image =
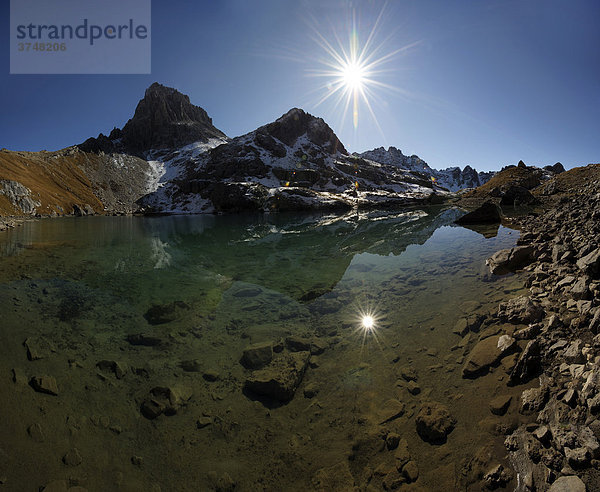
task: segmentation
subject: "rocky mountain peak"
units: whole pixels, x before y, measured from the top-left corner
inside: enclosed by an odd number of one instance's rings
[[[118,152],[123,152],[141,155],[151,149],[177,148],[195,142],[205,142],[213,138],[226,139],[226,135],[214,126],[211,119],[204,109],[191,103],[189,97],[174,89],[155,82],[146,89],[144,98],[139,101],[133,117],[129,120],[122,129],[114,128],[108,137],[102,134],[95,138],[91,138],[79,146],[84,151],[109,153]]]
[[[308,141],[322,148],[332,155],[337,153],[348,154],[343,145],[333,131],[322,118],[318,118],[298,108],[293,108],[273,122],[262,127],[257,131],[268,134],[276,138],[288,146],[293,147],[299,138],[305,135]]]
[[[123,142],[128,148],[138,151],[153,149],[170,148],[179,147],[196,141],[206,141],[212,138],[226,138],[225,134],[212,125],[212,120],[204,109],[191,103],[188,96],[181,93],[175,89],[167,87],[155,82],[146,91],[143,99],[139,101],[134,115],[123,128]]]

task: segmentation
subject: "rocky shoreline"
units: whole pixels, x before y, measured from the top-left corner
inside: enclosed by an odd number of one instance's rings
[[[512,357],[512,368],[506,385],[517,385],[539,378],[539,387],[524,390],[521,397],[519,412],[536,419],[533,423],[521,425],[506,437],[505,444],[517,476],[513,483],[517,491],[595,491],[600,490],[600,211],[600,186],[596,180],[589,180],[586,185],[577,189],[577,193],[551,197],[554,202],[543,211],[531,213],[513,221],[523,232],[515,248],[498,252],[487,261],[492,272],[503,273],[522,267],[530,294],[501,304],[495,321],[505,323],[497,344],[509,348],[497,358]],[[462,376],[469,377],[482,367],[469,367],[468,361]],[[497,473],[497,480],[487,480],[490,488],[501,485],[501,474]],[[482,340],[473,348],[470,358],[477,360],[477,348],[486,341]]]
[[[9,229],[19,226],[22,224],[23,220],[12,218],[0,218],[0,232]]]

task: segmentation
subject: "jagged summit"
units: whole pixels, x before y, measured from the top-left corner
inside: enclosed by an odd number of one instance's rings
[[[206,141],[212,138],[226,138],[225,134],[212,125],[212,120],[203,108],[190,104],[189,97],[172,88],[167,87],[155,82],[146,90],[144,98],[137,105],[134,116],[126,124],[123,129],[123,141],[129,147],[136,150],[156,149],[177,147],[199,141]]]
[[[286,145],[293,147],[299,138],[306,135],[308,141],[322,148],[331,155],[338,153],[347,154],[347,152],[343,145],[333,131],[322,118],[316,117],[298,108],[293,108],[275,121],[257,129],[257,133],[267,134],[277,139]]]
[[[100,151],[109,152],[122,151],[139,154],[152,149],[177,148],[195,142],[205,142],[213,138],[226,139],[226,135],[212,124],[212,120],[204,109],[191,103],[188,96],[181,93],[173,88],[167,87],[155,82],[145,92],[144,98],[139,101],[133,117],[126,123],[122,130],[115,128],[108,137],[101,134],[95,139],[91,138],[79,146],[82,150],[96,152]]]
[[[458,167],[453,167],[442,170],[433,169],[423,160],[416,155],[406,156],[397,147],[390,146],[387,150],[383,147],[378,148],[358,154],[360,157],[396,167],[426,174],[434,178],[438,184],[452,191],[456,191],[466,188],[476,188],[489,180],[495,174],[492,172],[479,172],[467,165],[462,170]]]

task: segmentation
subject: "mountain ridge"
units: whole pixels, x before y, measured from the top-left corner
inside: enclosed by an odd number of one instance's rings
[[[275,120],[241,136],[230,138],[212,124],[212,120],[204,109],[191,103],[188,96],[155,82],[147,88],[133,115],[123,127],[59,151],[33,153],[2,151],[0,158],[0,180],[4,180],[0,194],[0,215],[54,215],[100,213],[212,213],[217,212],[349,209],[375,207],[400,207],[412,204],[439,203],[452,196],[448,190],[478,186],[494,173],[478,173],[469,166],[437,171],[417,156],[406,156],[396,147],[378,148],[358,154],[350,154],[335,133],[324,120],[298,108],[293,108]]]

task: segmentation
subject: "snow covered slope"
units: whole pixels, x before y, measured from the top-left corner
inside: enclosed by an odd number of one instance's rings
[[[467,188],[475,188],[487,182],[496,173],[490,172],[478,172],[469,166],[467,166],[462,170],[458,167],[454,167],[441,170],[432,169],[427,163],[415,155],[409,156],[405,156],[402,151],[394,147],[390,147],[386,150],[382,147],[358,154],[361,157],[385,164],[409,170],[418,171],[436,179],[437,184],[451,191],[456,191]]]

